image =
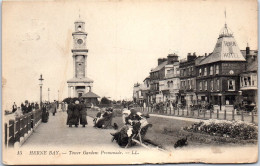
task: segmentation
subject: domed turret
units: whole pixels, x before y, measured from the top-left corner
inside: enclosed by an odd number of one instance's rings
[[[233,33],[232,32],[230,29],[229,27],[228,29],[226,22],[224,28],[221,29],[219,36],[219,38],[224,37],[233,37]]]

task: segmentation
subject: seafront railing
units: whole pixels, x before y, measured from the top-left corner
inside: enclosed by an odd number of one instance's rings
[[[38,110],[33,111],[25,114],[19,117],[17,117],[14,119],[9,120],[9,122],[4,125],[5,138],[4,142],[6,147],[13,147],[15,144],[17,142],[21,144],[26,140],[26,139],[32,132],[40,123],[42,118],[42,112],[39,108]]]

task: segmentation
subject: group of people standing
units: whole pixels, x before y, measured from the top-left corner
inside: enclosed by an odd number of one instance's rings
[[[28,102],[28,100],[25,100],[25,104],[23,103],[21,103],[21,107],[17,106],[15,102],[14,103],[12,107],[12,113],[16,113],[14,112],[19,111],[17,112],[21,111],[23,115],[24,114],[31,112],[35,109],[39,109],[39,105],[36,101],[36,103],[32,102],[33,103]]]
[[[87,121],[87,111],[86,107],[84,103],[84,101],[79,102],[79,100],[76,100],[74,104],[73,101],[70,101],[69,105],[68,103],[67,114],[68,114],[67,121],[67,125],[69,125],[69,127],[72,127],[74,124],[76,128],[79,124],[83,126],[84,127],[88,124]]]

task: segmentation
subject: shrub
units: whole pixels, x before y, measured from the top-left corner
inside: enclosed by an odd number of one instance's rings
[[[111,102],[108,98],[104,97],[102,97],[101,102],[101,104],[110,104]]]
[[[246,123],[241,121],[237,122],[233,122],[224,120],[210,120],[206,121],[192,124],[193,125],[186,127],[182,128],[187,131],[193,132],[197,132],[211,135],[216,136],[231,138],[237,138],[241,140],[257,139],[258,131],[258,127],[253,124],[249,123]]]

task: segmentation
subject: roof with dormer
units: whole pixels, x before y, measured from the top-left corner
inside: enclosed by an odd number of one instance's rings
[[[75,78],[77,77],[70,79],[66,82],[69,83],[93,83],[93,80],[87,77],[81,78]]]
[[[199,63],[198,65],[202,65],[220,61],[246,61],[239,48],[230,29],[228,28],[226,24],[225,24],[224,28],[221,31],[215,47],[211,55],[208,56]]]

